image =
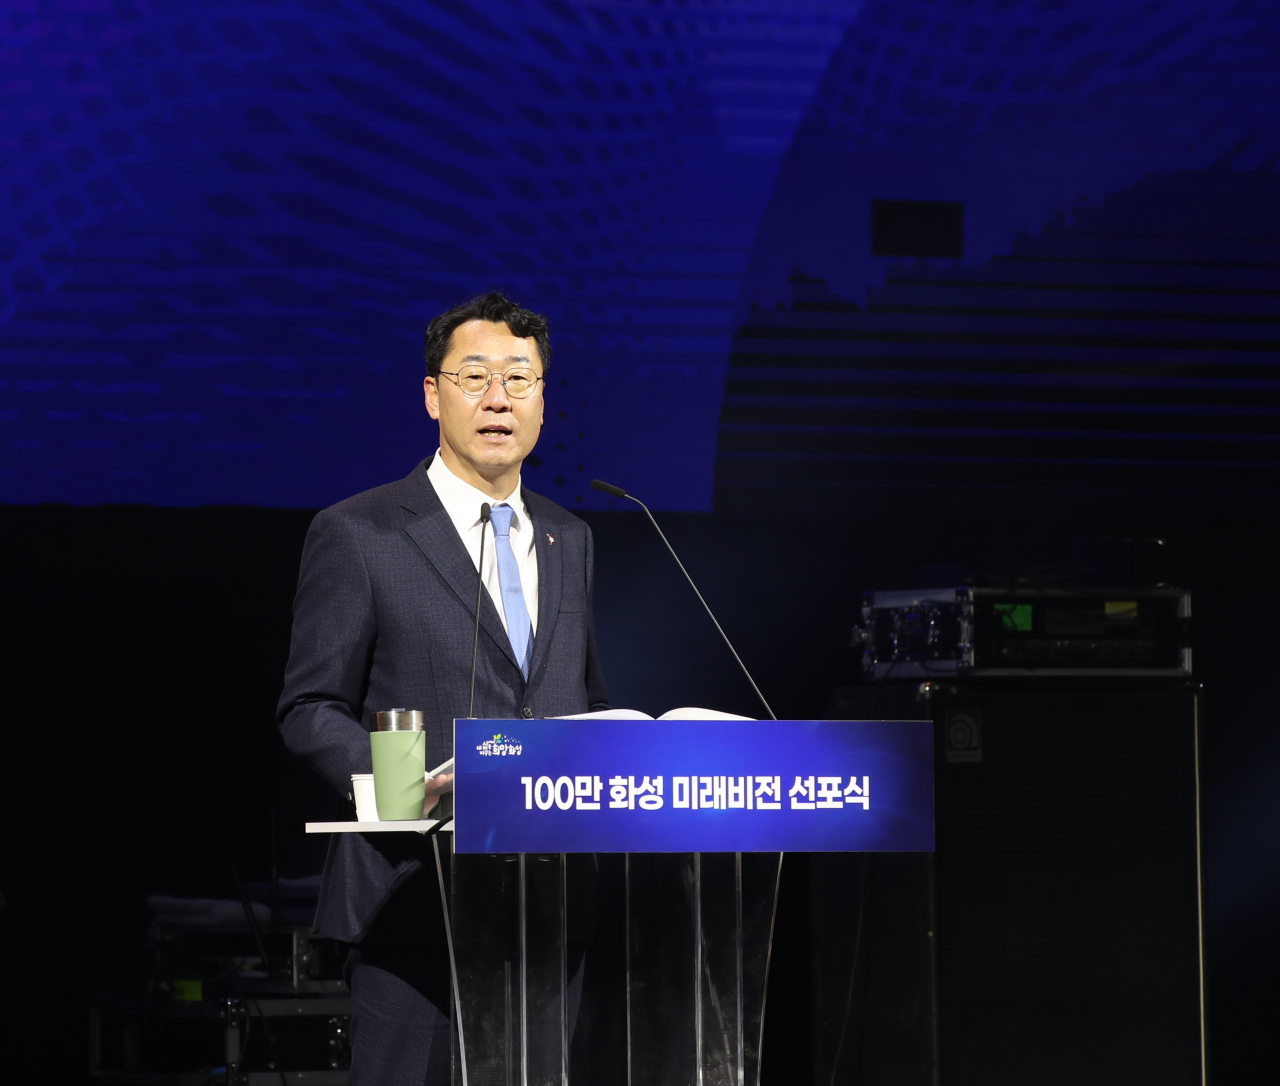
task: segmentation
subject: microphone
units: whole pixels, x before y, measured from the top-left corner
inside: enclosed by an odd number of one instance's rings
[[[491,511],[490,503],[482,503],[480,515],[481,525],[481,535],[478,566],[478,578],[473,639],[473,651],[470,684],[470,694],[468,718],[475,719],[474,703],[478,648],[478,639],[483,588],[483,562],[486,526],[490,523]]]
[[[724,631],[647,506],[642,502],[621,488],[595,478],[591,483],[592,488],[617,498],[631,500],[642,508],[704,608],[770,718],[776,720],[777,718]]]

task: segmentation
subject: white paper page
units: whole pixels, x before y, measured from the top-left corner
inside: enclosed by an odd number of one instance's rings
[[[425,778],[430,779],[445,773],[451,773],[454,769],[454,758],[452,757],[436,768],[426,771]]]
[[[561,716],[552,719],[605,719],[628,720],[653,720],[654,718],[640,711],[627,709],[611,709],[608,710]]]
[[[688,707],[681,707],[664,713],[656,719],[661,720],[752,720],[757,719],[708,709]]]

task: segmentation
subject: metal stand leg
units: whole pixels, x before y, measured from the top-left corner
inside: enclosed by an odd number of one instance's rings
[[[446,889],[439,846],[439,837],[437,833],[432,839],[448,947],[455,1019],[459,1042],[458,1046],[462,1086],[468,1086],[465,1041],[463,1029],[462,1003],[459,990],[457,965],[453,939],[449,896]]]

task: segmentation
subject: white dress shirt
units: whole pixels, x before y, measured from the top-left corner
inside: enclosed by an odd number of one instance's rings
[[[496,500],[451,473],[438,450],[426,472],[436,493],[468,551],[473,565],[479,568],[481,529],[480,511],[482,504],[508,504],[514,511],[510,531],[510,541],[519,569],[525,603],[535,636],[538,622],[538,574],[533,525],[523,498],[522,484],[518,481],[514,491],[505,499]],[[486,532],[482,579],[506,630],[507,624],[499,579],[493,530],[491,523]]]

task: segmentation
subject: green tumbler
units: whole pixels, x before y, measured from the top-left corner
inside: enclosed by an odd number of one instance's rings
[[[377,730],[370,735],[376,803],[379,821],[422,819],[425,796],[425,746],[424,715],[421,710],[392,709],[377,714]]]

